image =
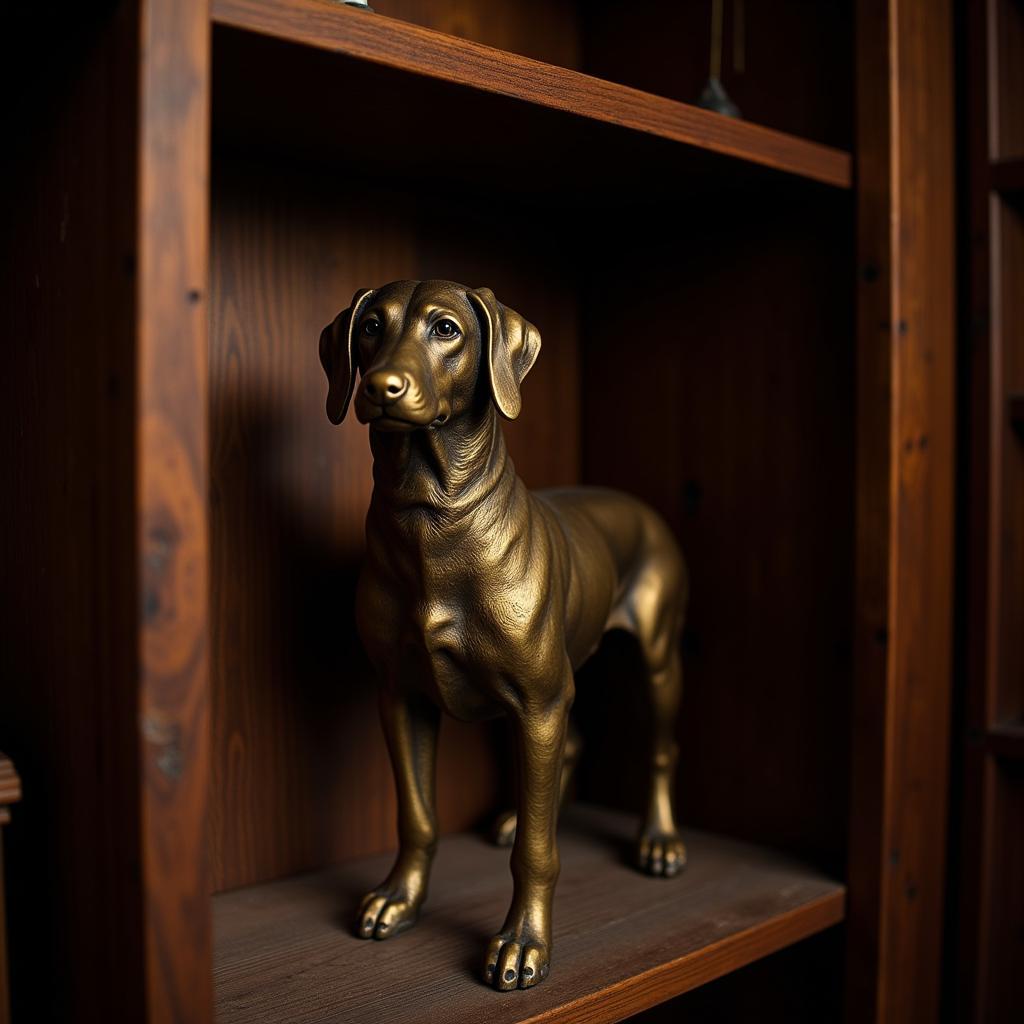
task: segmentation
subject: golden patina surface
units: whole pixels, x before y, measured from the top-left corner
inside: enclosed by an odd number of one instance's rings
[[[400,851],[390,875],[363,900],[356,931],[364,938],[385,939],[413,925],[424,899],[437,839],[434,787],[436,743],[441,708],[464,720],[507,715],[515,741],[516,810],[498,821],[496,839],[512,844],[513,899],[505,922],[490,942],[483,961],[484,978],[498,989],[529,988],[545,978],[550,967],[552,902],[559,866],[555,832],[558,809],[580,746],[569,725],[576,669],[595,651],[605,630],[622,627],[635,635],[643,655],[654,712],[648,808],[636,842],[637,867],[655,876],[673,877],[686,862],[672,807],[676,721],[681,691],[679,644],[688,587],[682,557],[666,525],[654,511],[628,495],[592,487],[529,492],[517,475],[503,440],[499,417],[515,418],[521,410],[520,385],[541,351],[538,329],[498,301],[491,291],[442,281],[402,281],[359,292],[320,337],[320,356],[329,381],[327,413],[334,424],[344,418],[361,372],[354,404],[359,421],[369,424],[375,485],[367,520],[367,554],[357,593],[358,630],[380,679],[380,711],[398,789]]]

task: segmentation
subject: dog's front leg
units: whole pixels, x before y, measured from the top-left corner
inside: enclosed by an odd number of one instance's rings
[[[566,666],[567,679],[559,699],[542,707],[526,705],[512,713],[517,757],[517,829],[511,859],[514,890],[512,903],[501,932],[491,940],[485,962],[485,979],[499,990],[531,987],[544,979],[549,970],[552,941],[552,902],[559,869],[556,834],[559,805],[559,783],[573,684],[571,669]]]
[[[418,695],[407,695],[385,690],[380,695],[380,712],[395,776],[398,807],[399,852],[394,867],[385,881],[365,897],[361,905],[357,931],[362,938],[385,939],[413,926],[426,895],[430,869],[437,844],[437,826],[434,795],[437,737],[441,712],[434,704]]]

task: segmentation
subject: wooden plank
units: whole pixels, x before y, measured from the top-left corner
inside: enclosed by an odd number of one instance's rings
[[[137,463],[140,704],[142,799],[142,880],[145,916],[146,1021],[200,1024],[213,1018],[206,824],[210,762],[207,612],[207,303],[209,128],[209,14],[206,0],[142,0],[141,31],[137,317]]]
[[[935,1020],[938,1013],[944,889],[945,812],[952,622],[953,325],[952,60],[950,4],[908,0],[862,0],[858,10],[859,372],[857,660],[850,843],[849,1020],[902,1022]]]
[[[349,9],[330,0],[212,0],[214,22],[337,53],[373,63],[566,112],[769,167],[842,188],[851,188],[851,158],[846,152],[675,101],[390,18]]]
[[[436,1021],[474,1021],[595,1024],[618,1021],[733,970],[842,920],[844,887],[775,853],[700,833],[687,833],[690,862],[682,877],[668,883],[644,877],[623,862],[636,823],[629,817],[592,808],[573,808],[560,830],[561,876],[555,906],[555,957],[550,979],[531,992],[496,993],[477,978],[488,933],[501,924],[510,892],[508,854],[471,835],[442,839],[429,903],[417,927],[394,942],[369,942],[352,937],[349,920],[362,893],[386,873],[390,858],[377,857],[321,872],[221,895],[215,899],[215,967],[219,1024],[387,1021],[391,1024]]]
[[[133,643],[138,613],[135,567],[135,218],[137,203],[139,6],[126,2],[51,10],[28,4],[12,10],[8,32],[23,59],[8,69],[8,130],[18,141],[7,157],[8,219],[2,242],[6,373],[0,386],[0,465],[4,466],[0,559],[3,569],[0,662],[0,747],[16,762],[26,793],[4,834],[12,1014],[15,1021],[143,1020],[142,896],[137,881],[140,856],[137,653]]]

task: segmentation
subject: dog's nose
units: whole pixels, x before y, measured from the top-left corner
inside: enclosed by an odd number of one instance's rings
[[[391,371],[382,371],[370,373],[364,381],[363,387],[366,394],[371,400],[382,405],[390,404],[401,398],[407,392],[409,385],[408,378],[401,374]]]

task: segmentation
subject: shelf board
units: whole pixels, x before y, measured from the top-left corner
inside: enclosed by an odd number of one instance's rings
[[[529,992],[495,993],[477,979],[486,941],[503,919],[511,891],[507,853],[470,834],[446,838],[440,845],[428,905],[416,929],[384,943],[356,939],[349,928],[360,896],[386,875],[391,857],[380,856],[323,871],[222,894],[214,898],[215,978],[219,1024],[387,1021],[392,1024],[448,1020],[507,1022],[614,1022],[694,988],[843,920],[845,896],[843,886],[776,853],[698,832],[688,832],[689,865],[684,873],[673,881],[644,877],[623,862],[636,821],[623,815],[593,808],[572,808],[560,827],[561,876],[556,899],[555,957],[550,978]]]
[[[387,17],[352,9],[330,0],[212,0],[214,23],[333,53],[424,78],[443,81],[625,129],[846,189],[853,184],[850,153],[754,124],[730,118],[692,106]],[[498,133],[494,145],[509,144]]]
[[[991,164],[990,177],[992,188],[1004,195],[1019,195],[1024,194],[1024,158],[995,161]]]

